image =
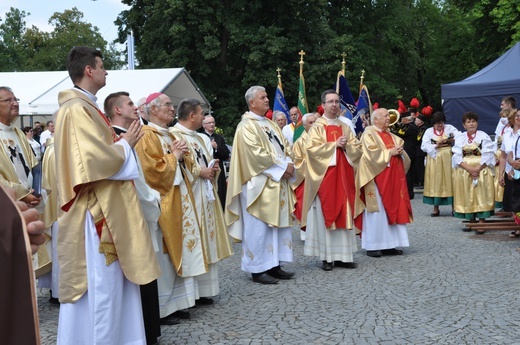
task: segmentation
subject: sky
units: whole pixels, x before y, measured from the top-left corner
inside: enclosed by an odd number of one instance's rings
[[[52,27],[47,22],[55,12],[62,12],[67,9],[71,9],[75,7],[84,14],[83,21],[90,23],[99,28],[99,31],[105,40],[110,43],[117,39],[117,26],[113,23],[116,19],[119,13],[130,8],[120,2],[120,0],[0,0],[0,17],[3,21],[7,12],[13,7],[26,12],[26,27],[29,28],[34,25],[43,31],[52,31]]]

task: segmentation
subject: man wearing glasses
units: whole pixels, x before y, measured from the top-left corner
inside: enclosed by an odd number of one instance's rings
[[[37,163],[36,157],[32,151],[29,142],[22,131],[12,124],[19,115],[19,99],[15,97],[14,92],[8,87],[0,86],[0,137],[2,149],[0,155],[0,181],[6,186],[14,189],[16,194],[16,199],[24,202],[30,207],[35,207],[40,204],[41,198],[34,195],[32,190],[33,180],[32,169]]]
[[[160,193],[161,199],[161,212],[158,223],[161,230],[155,234],[158,243],[162,244],[161,250],[156,254],[162,273],[157,281],[158,285],[161,325],[171,325],[179,322],[178,318],[187,319],[191,316],[187,309],[195,305],[196,291],[197,286],[194,277],[208,272],[204,260],[204,249],[202,245],[200,229],[190,184],[191,170],[195,163],[185,140],[176,140],[168,130],[174,119],[176,111],[170,98],[165,94],[157,92],[149,95],[146,100],[146,111],[149,117],[148,125],[143,126],[144,135],[136,147],[136,151],[139,157],[147,183],[153,189]]]
[[[339,95],[333,90],[327,90],[322,93],[321,99],[324,110],[323,116],[316,121],[309,131],[306,144],[306,151],[307,163],[306,167],[302,217],[302,226],[307,226],[304,254],[308,256],[318,256],[322,262],[322,270],[331,271],[333,267],[356,268],[357,264],[353,262],[353,253],[358,249],[355,236],[354,215],[361,214],[360,209],[356,212],[355,208],[363,207],[356,190],[354,169],[362,155],[361,145],[354,132],[345,124],[338,119],[341,109]]]

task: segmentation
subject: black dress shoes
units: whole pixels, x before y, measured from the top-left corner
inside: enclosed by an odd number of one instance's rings
[[[381,251],[383,255],[403,255],[403,250],[394,248],[390,249],[381,250]]]
[[[199,305],[210,305],[214,304],[214,300],[212,298],[206,297],[201,297],[194,302]]]
[[[358,267],[358,264],[354,262],[350,262],[334,261],[334,266],[336,267],[340,267],[345,268],[354,269]]]
[[[277,284],[279,280],[271,276],[265,272],[264,273],[252,274],[253,279],[252,277],[253,282],[256,282],[262,284]]]
[[[54,298],[52,295],[52,290],[49,290],[50,297],[49,298],[49,303],[52,304],[56,305],[60,305],[59,299],[58,298]]]
[[[280,266],[277,266],[265,272],[269,275],[274,278],[284,280],[292,279],[294,277],[295,273],[282,270]]]
[[[160,324],[163,325],[176,325],[181,323],[180,319],[171,315],[174,315],[172,314],[168,316],[160,319]]]
[[[181,319],[190,319],[190,314],[188,310],[179,310],[170,315]]]
[[[381,250],[371,250],[366,252],[366,255],[372,257],[381,257],[383,255]]]
[[[331,271],[333,270],[333,266],[332,262],[323,261],[322,265],[322,269],[325,271]]]

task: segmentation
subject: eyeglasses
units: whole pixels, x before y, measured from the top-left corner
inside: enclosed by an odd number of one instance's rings
[[[172,102],[168,102],[166,103],[161,105],[158,107],[164,106],[169,107],[167,108],[173,107],[173,103]]]
[[[340,104],[340,101],[338,100],[328,100],[330,101],[326,101],[325,103],[330,104]]]
[[[19,103],[20,101],[20,99],[18,98],[7,98],[9,99],[1,100],[0,101],[0,102],[7,103],[15,103],[13,102]]]

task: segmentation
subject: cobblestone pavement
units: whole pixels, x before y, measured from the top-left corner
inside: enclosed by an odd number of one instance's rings
[[[404,248],[405,255],[370,258],[361,250],[354,255],[360,267],[356,269],[335,268],[332,272],[323,272],[319,259],[303,256],[303,244],[298,233],[294,233],[294,261],[285,267],[296,272],[296,279],[270,286],[253,283],[250,277],[240,270],[240,244],[234,244],[235,255],[220,263],[221,292],[215,299],[215,305],[191,308],[191,319],[174,326],[163,326],[159,344],[402,344],[520,344],[520,286],[518,240],[508,238],[508,231],[489,231],[482,235],[461,231],[464,227],[461,221],[449,216],[451,209],[441,206],[441,217],[431,218],[432,206],[422,204],[422,194],[417,194],[412,203],[415,220],[408,228],[411,247]],[[55,344],[59,307],[48,304],[48,290],[38,290],[42,344]]]

